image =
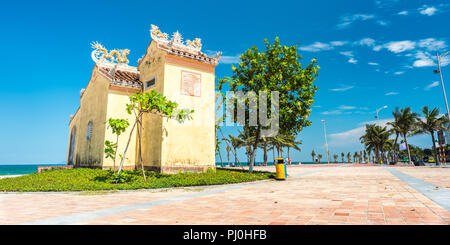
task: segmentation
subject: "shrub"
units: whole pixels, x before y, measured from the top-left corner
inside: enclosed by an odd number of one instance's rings
[[[123,190],[146,189],[177,187],[187,186],[213,185],[246,182],[267,179],[274,177],[273,173],[261,172],[248,173],[243,171],[219,169],[215,171],[211,169],[203,173],[191,173],[165,174],[146,171],[147,181],[144,181],[140,170],[123,171],[117,179],[111,170],[107,170],[80,168],[73,169],[53,170],[40,173],[35,173],[23,176],[12,178],[0,179],[0,191],[18,191],[22,192],[27,191],[86,191],[109,190]]]

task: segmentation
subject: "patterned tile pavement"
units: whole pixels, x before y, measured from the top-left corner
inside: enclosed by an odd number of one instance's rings
[[[434,202],[392,174],[384,168],[377,166],[349,165],[333,166],[319,165],[321,166],[288,166],[289,179],[285,181],[266,181],[225,186],[181,188],[153,191],[136,191],[118,192],[95,195],[81,195],[77,193],[30,193],[18,194],[14,193],[0,194],[0,224],[18,224],[55,218],[70,224],[268,224],[272,225],[295,224],[317,225],[324,224],[446,224],[450,224],[450,212]],[[412,167],[395,168],[405,173],[411,172],[418,177],[430,175],[426,171],[433,172],[434,180],[447,186],[450,175],[450,171],[437,173],[433,168],[427,167],[416,168]],[[80,214],[102,209],[109,210],[108,215],[78,219],[72,219],[72,214]],[[187,197],[156,205],[138,205],[139,204],[179,197]],[[129,207],[124,211],[117,211],[120,206]],[[260,169],[273,169],[273,167],[256,167]],[[208,195],[207,191],[217,190]]]

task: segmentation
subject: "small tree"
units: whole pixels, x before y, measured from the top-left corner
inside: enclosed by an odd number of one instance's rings
[[[321,161],[322,155],[320,154],[317,155],[318,159],[318,162],[320,165]]]
[[[121,134],[125,132],[129,125],[129,123],[127,119],[115,119],[111,118],[106,122],[108,125],[108,129],[111,128],[113,134],[116,135],[116,143],[111,142],[108,140],[105,141],[105,147],[104,151],[106,155],[106,158],[110,158],[113,159],[113,171],[115,174],[116,165],[115,167],[117,150],[118,149],[119,137]]]
[[[347,156],[348,163],[351,163],[351,153],[349,152],[348,151]]]
[[[333,155],[335,163],[339,162],[338,161],[338,155],[336,154]]]
[[[346,162],[344,160],[345,154],[343,152],[341,153],[342,163]]]
[[[174,119],[181,123],[187,120],[191,120],[194,110],[186,109],[178,109],[178,105],[176,102],[168,100],[166,97],[154,90],[149,91],[151,92],[144,93],[140,92],[130,96],[130,103],[126,105],[126,109],[129,115],[134,114],[136,119],[130,132],[129,138],[122,157],[118,173],[118,177],[122,169],[127,150],[131,140],[134,129],[138,126],[137,135],[138,133],[138,161],[141,165],[144,181],[146,178],[143,163],[141,146],[143,125],[142,127],[142,119],[144,114],[152,114],[167,118],[168,119]]]

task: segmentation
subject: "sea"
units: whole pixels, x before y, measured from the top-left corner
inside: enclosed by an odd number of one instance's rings
[[[10,165],[6,165],[0,164],[0,176],[5,175],[23,175],[37,172],[37,167],[40,166],[63,166],[66,164],[33,164],[25,165],[27,164]]]

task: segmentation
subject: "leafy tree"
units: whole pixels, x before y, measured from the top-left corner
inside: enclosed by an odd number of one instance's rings
[[[131,140],[133,132],[137,125],[138,143],[138,161],[141,165],[144,180],[146,180],[142,157],[141,142],[142,132],[143,128],[142,123],[143,114],[154,114],[169,119],[174,119],[181,123],[187,120],[191,120],[194,110],[186,109],[178,109],[178,104],[174,101],[169,100],[163,95],[152,89],[150,92],[143,93],[141,92],[133,94],[130,98],[130,103],[126,105],[126,109],[129,115],[134,114],[135,118],[135,121],[129,135],[128,141],[123,154],[118,173],[118,177],[122,169],[127,150]]]
[[[224,141],[230,144],[231,144],[232,150],[233,148],[233,153],[235,158],[234,163],[234,165],[235,167],[238,162],[241,167],[243,167],[242,166],[238,159],[237,154],[237,148],[238,150],[240,143],[241,145],[241,139],[238,137],[233,136],[229,134],[228,137],[229,138],[223,138]]]
[[[298,145],[302,144],[302,141],[296,141],[296,139],[295,135],[289,134],[291,135],[286,135],[286,145],[285,145],[287,148],[288,157],[290,160],[290,148],[292,148],[300,152],[301,150],[299,146]]]
[[[336,154],[333,155],[334,159],[334,162],[337,163],[338,161],[338,155]]]
[[[345,154],[343,152],[341,153],[342,163],[346,162],[344,160]]]
[[[116,143],[113,143],[107,140],[105,142],[105,147],[104,151],[106,155],[106,158],[109,158],[113,159],[113,173],[115,173],[116,168],[115,164],[116,162],[116,157],[120,135],[125,132],[129,125],[129,123],[127,119],[116,119],[110,118],[106,123],[108,124],[107,128],[112,130],[112,134],[116,135]]]
[[[439,108],[437,107],[431,110],[428,109],[428,106],[424,106],[422,109],[423,117],[424,115],[424,120],[419,118],[417,121],[417,125],[416,129],[411,134],[430,134],[432,141],[432,147],[436,161],[436,165],[439,165],[438,157],[438,153],[435,146],[435,138],[434,133],[441,130],[448,131],[448,130],[444,125],[449,122],[448,118],[444,116],[439,116]]]
[[[321,162],[322,155],[320,154],[317,155],[318,161],[319,165]]]
[[[279,91],[279,128],[281,133],[292,132],[295,136],[305,127],[310,126],[311,122],[307,120],[310,113],[310,107],[314,101],[313,98],[317,88],[313,83],[318,74],[318,67],[314,58],[306,67],[302,67],[300,60],[302,58],[298,51],[298,45],[289,47],[281,45],[277,37],[272,45],[265,39],[265,51],[261,51],[255,46],[252,47],[239,57],[241,61],[238,66],[232,66],[233,75],[219,80],[219,84],[218,88],[221,92],[225,84],[230,90],[235,92],[240,91],[244,93],[253,92],[258,95],[261,92],[267,92],[269,102],[271,99],[271,91]],[[249,172],[252,172],[257,148],[261,137],[261,130],[265,127],[258,121],[256,126],[249,126],[249,118],[245,118],[245,127],[255,139],[249,153],[250,153]],[[251,111],[247,101],[245,105],[246,115]],[[267,114],[271,115],[272,108],[268,108]]]
[[[351,153],[349,152],[348,151],[347,156],[348,163],[351,163]]]

